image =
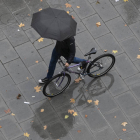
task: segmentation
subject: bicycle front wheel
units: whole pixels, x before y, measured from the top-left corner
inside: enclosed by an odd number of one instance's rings
[[[52,97],[57,95],[61,93],[69,86],[71,79],[70,75],[66,73],[65,72],[65,76],[62,74],[55,75],[55,76],[50,79],[50,81],[49,81],[44,85],[43,90],[43,94],[48,97]]]
[[[94,59],[90,64],[87,69],[88,76],[96,78],[104,75],[105,74],[114,66],[115,62],[115,56],[111,54],[104,54]]]

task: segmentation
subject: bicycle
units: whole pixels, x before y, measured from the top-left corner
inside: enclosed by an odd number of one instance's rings
[[[86,60],[86,66],[83,68],[82,69],[81,63],[77,64],[67,67],[64,66],[65,65],[61,58],[59,58],[59,64],[63,66],[63,70],[63,71],[58,74],[54,76],[46,83],[45,84],[43,88],[43,94],[48,97],[52,97],[57,95],[63,92],[69,85],[71,81],[71,76],[67,73],[71,73],[78,74],[83,80],[86,75],[87,75],[91,77],[96,78],[100,77],[104,75],[114,66],[115,62],[115,56],[113,54],[109,54],[109,53],[101,55],[97,57],[93,60],[90,61],[91,57],[91,54],[96,54],[97,51],[96,48],[92,48],[89,52],[84,55],[84,56],[88,56],[88,60]],[[75,71],[71,70],[71,68],[76,67],[79,66],[81,67],[80,71]],[[104,69],[105,67],[110,61],[112,63],[103,71],[99,73],[99,71]],[[104,60],[106,60],[106,63],[103,63]],[[102,59],[103,57],[103,61]],[[100,60],[102,61],[99,61]]]

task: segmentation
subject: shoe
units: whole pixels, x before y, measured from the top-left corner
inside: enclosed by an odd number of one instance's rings
[[[42,84],[49,81],[49,79],[47,78],[42,79],[38,80],[38,82]]]

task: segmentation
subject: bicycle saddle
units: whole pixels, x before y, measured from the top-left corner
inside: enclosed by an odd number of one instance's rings
[[[97,51],[96,48],[92,48],[90,51],[90,52],[87,53],[83,56],[91,55],[92,54],[96,54]]]

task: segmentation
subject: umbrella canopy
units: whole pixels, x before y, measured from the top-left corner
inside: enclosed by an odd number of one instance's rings
[[[52,8],[48,8],[33,14],[33,16],[31,26],[39,33],[41,37],[46,38],[54,39],[55,40],[62,41],[72,36],[75,36],[76,34],[76,28],[77,24],[75,20],[68,14],[67,15],[66,11]]]

